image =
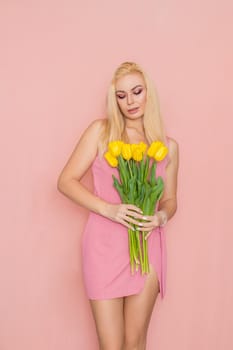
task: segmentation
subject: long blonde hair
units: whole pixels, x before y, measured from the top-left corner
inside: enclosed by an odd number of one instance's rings
[[[133,62],[123,62],[115,71],[108,90],[107,97],[107,118],[100,138],[99,147],[101,155],[107,147],[108,142],[115,140],[124,140],[125,123],[124,118],[119,108],[116,98],[115,82],[124,75],[137,72],[141,74],[144,80],[146,87],[146,102],[143,120],[145,136],[149,143],[150,143],[156,140],[160,140],[166,144],[166,140],[164,127],[160,111],[159,101],[156,89],[153,84],[153,83],[145,71],[137,64]]]

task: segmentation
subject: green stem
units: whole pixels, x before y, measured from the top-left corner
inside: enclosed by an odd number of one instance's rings
[[[130,161],[128,159],[127,161],[128,165],[131,177],[133,177],[132,170],[130,165]]]
[[[140,263],[139,262],[138,258],[137,257],[137,247],[136,236],[135,231],[132,231],[132,235],[133,249],[133,256],[136,264]]]
[[[128,229],[128,233],[129,245],[130,263],[131,269],[131,274],[134,274],[134,263],[133,259],[132,244],[132,230],[130,229]]]
[[[141,270],[143,265],[143,260],[141,248],[140,235],[139,231],[137,229],[136,233],[137,241],[139,255],[141,267]]]

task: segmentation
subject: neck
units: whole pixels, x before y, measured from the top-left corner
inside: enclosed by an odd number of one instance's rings
[[[134,129],[141,133],[145,131],[144,130],[143,119],[142,118],[138,118],[140,119],[132,120],[127,119],[125,122],[125,129]]]
[[[127,120],[127,122],[125,122],[125,130],[124,134],[127,141],[127,142],[132,143],[138,143],[141,141],[147,143],[146,137],[145,136],[145,132],[143,122],[141,117],[140,119],[136,120]]]

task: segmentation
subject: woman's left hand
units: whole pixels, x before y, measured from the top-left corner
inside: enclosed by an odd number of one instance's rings
[[[137,229],[141,231],[148,232],[148,233],[145,237],[145,239],[147,239],[155,228],[160,226],[163,224],[163,220],[161,215],[159,211],[152,216],[148,216],[150,215],[143,216],[143,219],[146,221],[138,223],[138,225]]]

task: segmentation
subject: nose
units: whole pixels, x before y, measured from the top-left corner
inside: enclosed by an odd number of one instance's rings
[[[130,93],[128,93],[127,96],[127,104],[129,105],[133,103],[134,102],[133,97],[134,96]]]

